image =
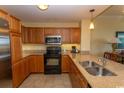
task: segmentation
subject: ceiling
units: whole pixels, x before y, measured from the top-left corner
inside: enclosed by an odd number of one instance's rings
[[[124,5],[114,5],[112,6],[105,11],[102,15],[103,16],[124,16]]]
[[[39,9],[38,9],[36,5],[0,5],[0,8],[3,9],[14,16],[15,16],[21,20],[23,22],[80,22],[80,20],[88,18],[90,18],[91,15],[89,11],[91,9],[95,9],[95,11],[93,15],[94,15],[94,17],[98,15],[110,6],[108,5],[49,5],[49,6],[48,10],[44,11],[42,11]]]

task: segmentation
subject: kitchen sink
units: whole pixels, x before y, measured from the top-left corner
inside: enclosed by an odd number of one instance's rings
[[[116,74],[107,69],[96,63],[92,61],[87,61],[83,62],[79,62],[80,65],[85,68],[86,71],[90,74],[96,76],[118,76]]]
[[[90,67],[99,67],[100,65],[92,61],[86,61],[82,62],[79,62],[79,64],[85,68]]]

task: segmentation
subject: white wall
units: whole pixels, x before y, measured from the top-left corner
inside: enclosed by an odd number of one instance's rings
[[[100,16],[102,17],[98,16],[100,17],[96,18],[94,24],[95,22],[95,28],[93,32],[91,32],[91,37],[92,35],[91,40],[91,50],[92,54],[99,56],[103,56],[104,52],[107,51],[112,51],[112,49],[111,44],[107,44],[109,43],[113,40],[111,39],[114,38],[116,33],[114,32],[119,31],[124,31],[124,17],[120,16],[112,17],[114,16]]]
[[[90,28],[89,30],[90,20],[89,19],[85,19],[81,21],[81,51],[86,51],[90,52],[90,48],[91,50],[90,45]]]

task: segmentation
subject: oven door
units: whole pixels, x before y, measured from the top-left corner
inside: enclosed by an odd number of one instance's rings
[[[55,56],[45,55],[44,58],[44,73],[47,74],[60,74],[61,72],[61,56],[55,55],[57,56],[53,55]]]

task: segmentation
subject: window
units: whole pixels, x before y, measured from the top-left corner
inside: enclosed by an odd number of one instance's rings
[[[116,32],[116,37],[122,42],[117,44],[117,49],[124,49],[124,32]]]

